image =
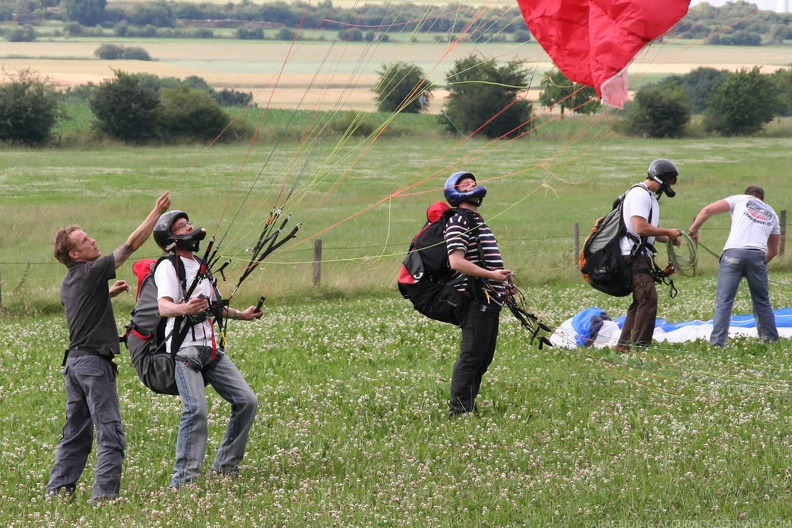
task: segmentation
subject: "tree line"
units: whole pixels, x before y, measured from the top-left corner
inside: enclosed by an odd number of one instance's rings
[[[231,24],[236,38],[245,39],[292,39],[300,28],[336,30],[343,40],[388,40],[396,35],[410,35],[415,33],[454,34],[465,32],[469,40],[479,42],[511,40],[517,42],[529,41],[531,37],[519,11],[512,6],[487,7],[482,17],[479,8],[462,4],[451,4],[444,6],[419,6],[407,3],[397,9],[387,4],[366,4],[349,8],[334,6],[331,0],[308,5],[297,1],[290,3],[280,0],[263,3],[208,3],[155,1],[135,3],[125,7],[107,5],[107,0],[20,0],[15,3],[0,4],[0,21],[29,21],[20,27],[7,29],[4,36],[9,40],[32,40],[36,38],[35,23],[42,20],[62,21],[67,35],[94,34],[102,28],[112,29],[118,37],[167,37],[214,38],[212,27],[185,27],[192,22],[213,20],[217,27]],[[668,33],[668,37],[701,40],[723,45],[746,45],[783,44],[792,38],[792,14],[759,10],[755,4],[739,0],[717,8],[705,2],[691,7],[687,15]],[[420,18],[415,17],[416,12],[422,13]]]
[[[226,141],[250,137],[252,130],[243,122],[232,120],[222,107],[251,105],[252,94],[231,90],[215,91],[203,79],[193,76],[183,80],[116,71],[114,77],[96,85],[90,83],[61,92],[49,81],[30,71],[23,71],[0,86],[0,141],[11,144],[44,145],[51,140],[53,127],[61,116],[61,107],[66,100],[87,105],[93,116],[92,133],[99,137],[133,144],[193,141],[205,142],[219,137]],[[706,133],[723,136],[759,134],[774,117],[792,116],[792,68],[765,75],[756,67],[735,72],[702,67],[683,75],[673,75],[638,90],[622,111],[616,112],[613,129],[626,135],[660,138],[677,138],[689,135],[692,118],[698,115]],[[438,119],[438,128],[452,134],[479,135],[490,138],[515,138],[534,131],[533,103],[525,97],[533,72],[517,60],[503,63],[474,54],[456,61],[447,74],[445,88],[450,92]],[[418,65],[405,62],[382,64],[372,95],[378,111],[389,114],[426,112],[432,103],[434,87]],[[593,88],[571,82],[563,73],[553,70],[541,80],[538,104],[552,110],[569,111],[576,114],[589,114],[601,111],[601,104]]]
[[[704,130],[711,135],[734,136],[755,134],[776,117],[792,116],[792,69],[783,69],[771,74],[762,74],[758,67],[733,72],[707,67],[701,67],[683,75],[671,75],[658,82],[641,88],[617,115],[613,129],[626,135],[659,138],[677,138],[689,135],[693,116],[700,115]],[[532,104],[526,101],[523,94],[528,87],[530,73],[516,60],[500,67],[493,61],[471,56],[457,62],[446,78],[449,97],[443,112],[444,124],[448,129],[468,133],[481,133],[490,138],[515,137],[525,133],[532,114]],[[418,66],[402,62],[387,65],[378,72],[380,76],[374,91],[379,111],[420,112],[431,99],[432,87]],[[600,112],[601,105],[594,88],[572,82],[560,71],[552,70],[540,82],[539,104],[550,109],[558,108],[563,117],[565,109],[579,115]]]

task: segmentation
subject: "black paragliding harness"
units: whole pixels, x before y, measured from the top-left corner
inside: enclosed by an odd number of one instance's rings
[[[504,303],[519,322],[521,326],[527,330],[531,336],[531,343],[538,338],[538,347],[540,351],[544,346],[553,347],[553,346],[547,335],[539,335],[541,331],[551,334],[553,330],[533,313],[528,311],[526,307],[527,302],[524,295],[510,278],[505,285],[505,294],[495,294],[503,296]],[[492,287],[486,279],[479,279],[482,285],[481,289],[488,298],[491,292],[495,293]],[[483,252],[479,245],[480,262],[484,263]]]

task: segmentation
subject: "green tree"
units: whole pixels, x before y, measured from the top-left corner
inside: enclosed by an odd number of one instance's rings
[[[148,2],[150,3],[136,4],[133,8],[129,18],[130,23],[139,26],[170,27],[174,27],[176,23],[176,19],[170,6],[163,2]]]
[[[157,92],[144,86],[138,77],[132,74],[116,71],[113,79],[103,81],[96,89],[89,103],[90,108],[97,120],[97,126],[99,130],[113,138],[129,143],[142,143],[157,138],[159,134],[159,129],[161,104]]]
[[[760,73],[759,67],[755,67],[750,70],[743,69],[728,76],[726,80],[716,88],[712,95],[704,120],[705,129],[727,136],[746,135],[760,131],[765,125],[773,119],[778,101],[778,93],[777,86],[770,77]]]
[[[120,60],[123,56],[124,50],[123,46],[108,43],[104,43],[97,48],[94,53],[94,56],[101,60]]]
[[[543,106],[551,109],[558,104],[562,117],[566,108],[576,113],[590,114],[598,111],[601,107],[596,90],[592,87],[572,82],[559,70],[555,69],[541,81],[541,85],[543,89],[539,97],[539,103]]]
[[[94,26],[102,22],[104,16],[107,0],[62,0],[60,6],[67,20],[78,22],[84,26]]]
[[[339,41],[351,42],[362,42],[364,36],[363,31],[359,28],[350,28],[339,31],[338,36]]]
[[[652,87],[648,87],[637,92],[633,101],[626,105],[623,120],[622,129],[629,134],[646,136],[656,138],[672,138],[679,137],[683,134],[685,126],[689,123],[692,111],[692,104],[683,87],[678,83],[674,82]]]
[[[453,131],[461,130],[465,134],[479,132],[490,138],[514,137],[519,135],[529,120],[532,112],[532,104],[518,95],[525,90],[528,83],[529,73],[520,61],[511,61],[500,67],[494,59],[482,59],[474,54],[456,61],[453,67],[446,75],[449,93],[447,105],[443,116],[446,126]]]
[[[205,140],[211,140],[220,134],[228,123],[230,119],[208,92],[202,89],[183,86],[176,89],[164,89],[161,94],[162,100],[162,108],[161,119],[163,136],[169,139],[187,138]]]
[[[59,108],[59,96],[54,86],[29,70],[23,70],[10,78],[8,82],[0,83],[0,141],[30,145],[39,145],[44,143],[50,138],[52,129],[58,116]]]
[[[425,78],[423,70],[418,66],[400,61],[385,65],[377,72],[379,79],[373,90],[379,112],[392,112],[401,111],[409,113],[418,113],[426,109],[433,93],[429,81]]]
[[[6,35],[6,39],[10,42],[31,42],[36,40],[37,35],[35,29],[29,25],[24,25],[26,26],[10,29]]]
[[[776,86],[778,95],[777,108],[775,113],[778,115],[787,116],[792,115],[792,68],[785,68],[787,69],[778,70],[771,76]]]
[[[716,87],[724,81],[729,74],[728,70],[720,70],[709,67],[699,67],[683,75],[674,75],[666,78],[663,83],[672,82],[676,82],[684,87],[693,104],[693,112],[697,114],[704,113],[708,105],[710,96]]]

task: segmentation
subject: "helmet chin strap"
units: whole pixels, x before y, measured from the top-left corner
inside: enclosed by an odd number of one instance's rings
[[[197,228],[188,234],[182,237],[175,238],[175,246],[180,249],[193,252],[197,252],[199,249],[201,239],[202,240],[206,237],[207,233],[204,228]]]
[[[660,189],[655,193],[659,198],[664,192],[670,199],[676,196],[676,192],[661,179],[655,176],[651,179],[656,182],[660,184]]]

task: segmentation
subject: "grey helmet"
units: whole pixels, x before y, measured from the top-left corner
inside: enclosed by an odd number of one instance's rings
[[[671,187],[669,181],[678,178],[679,174],[679,170],[674,163],[664,158],[653,160],[648,169],[648,178],[658,182],[661,186],[661,191],[665,193],[669,198],[673,198],[676,194],[674,190]]]
[[[173,210],[165,212],[161,215],[155,225],[153,232],[154,240],[161,249],[166,252],[173,252],[177,247],[194,252],[199,250],[199,244],[206,236],[206,230],[203,228],[194,229],[191,233],[181,236],[174,235],[172,231],[172,226],[178,219],[183,218],[189,221],[189,218],[186,212],[179,210]]]

